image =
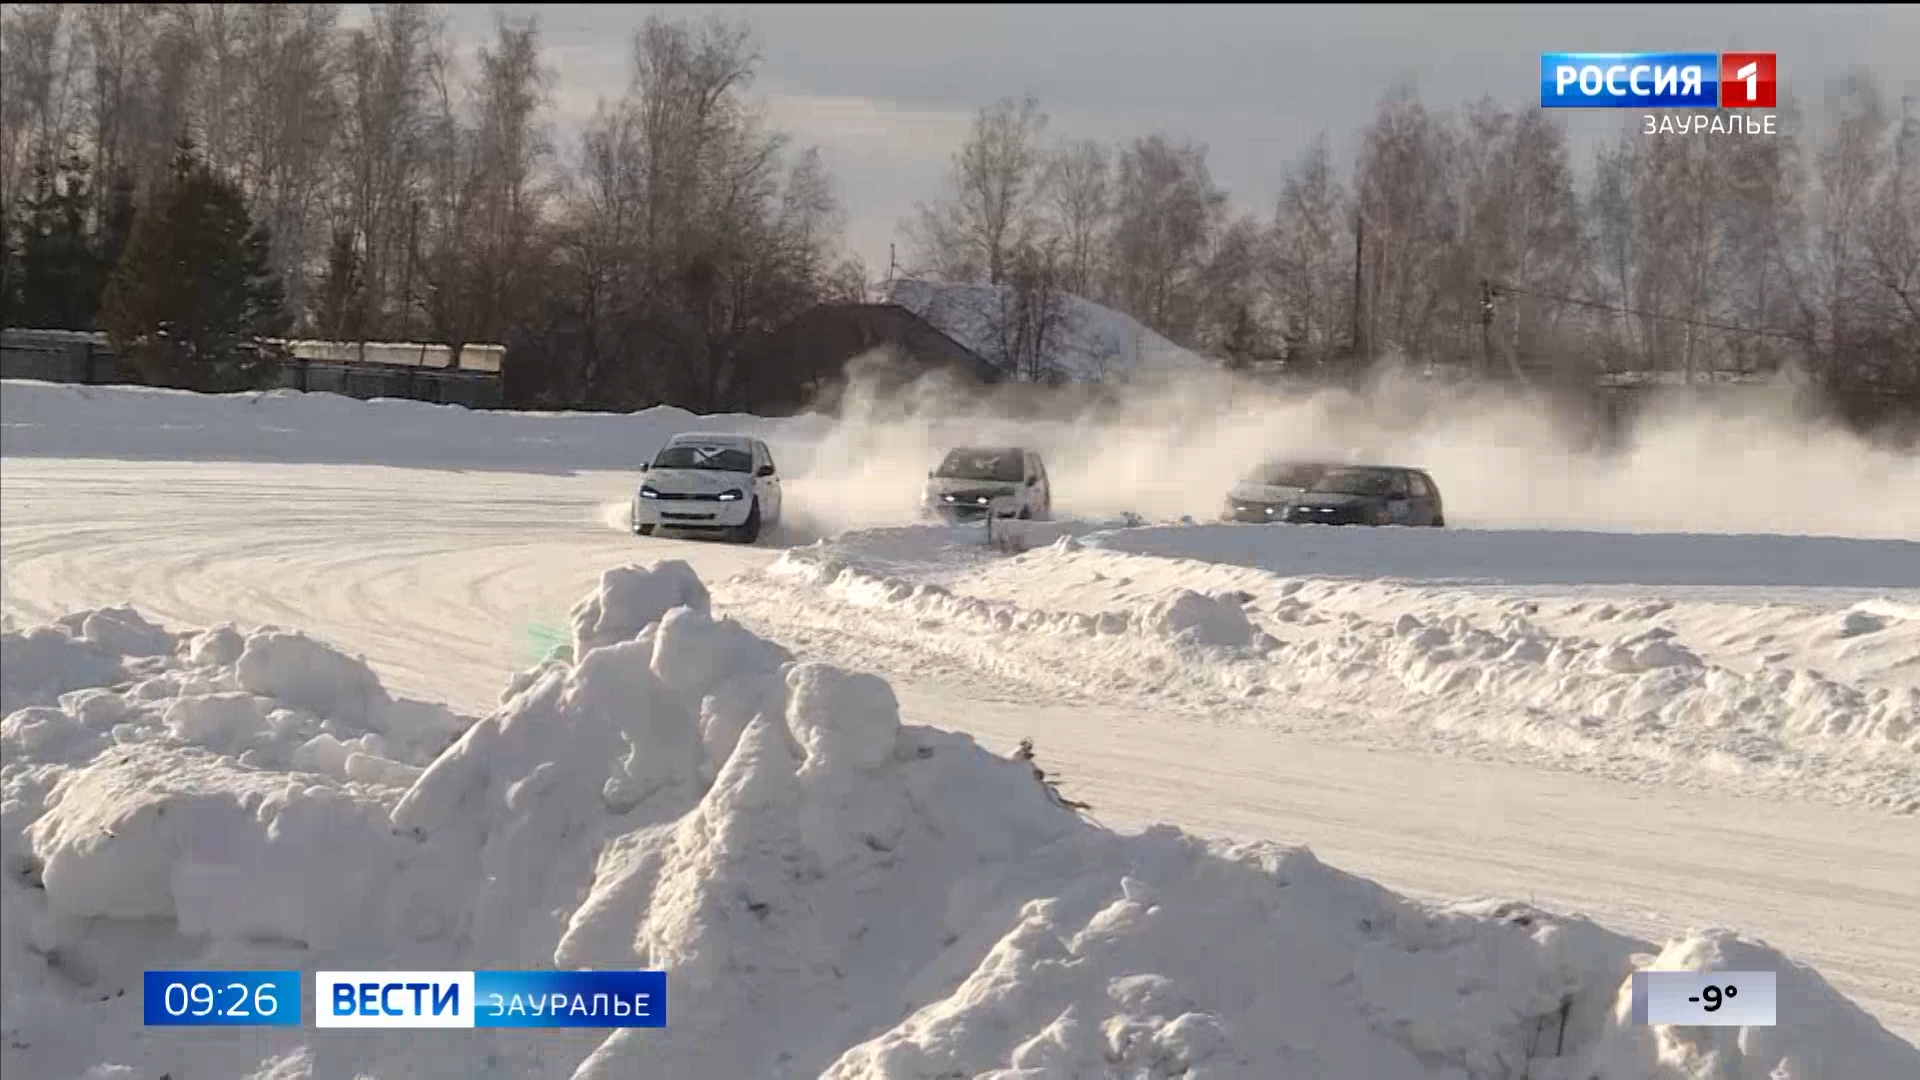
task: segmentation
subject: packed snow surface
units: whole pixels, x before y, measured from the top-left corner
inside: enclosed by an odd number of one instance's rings
[[[0,910],[4,1073],[10,1076],[501,1077],[1143,1077],[1508,1078],[1909,1078],[1920,1073],[1920,1052],[1888,1033],[1808,968],[1729,930],[1678,933],[1658,945],[1518,903],[1423,904],[1322,864],[1305,847],[1207,842],[1166,827],[1117,834],[1064,808],[1027,763],[991,755],[964,735],[902,723],[893,687],[878,677],[804,659],[713,612],[707,586],[681,561],[607,570],[546,661],[511,678],[495,710],[478,720],[391,696],[365,664],[293,629],[167,631],[133,610],[99,610],[4,634]],[[139,972],[150,967],[660,967],[669,971],[670,1026],[622,1032],[360,1032],[336,1040],[300,1028],[157,1035],[140,1028]],[[1778,971],[1780,1026],[1748,1030],[1633,1026],[1628,973],[1643,967]],[[1155,633],[1239,640],[1238,621],[1204,602],[1176,601],[1158,611]]]

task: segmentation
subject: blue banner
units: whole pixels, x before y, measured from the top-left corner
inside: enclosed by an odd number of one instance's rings
[[[149,971],[143,972],[143,1022],[148,1026],[299,1026],[302,1022],[301,975],[294,971]]]
[[[474,1001],[473,1026],[479,1028],[549,1028],[666,1027],[666,975],[664,971],[477,971],[473,973]]]
[[[1542,53],[1540,73],[1541,105],[1546,108],[1716,108],[1719,104],[1719,53],[1672,52],[1664,53]]]

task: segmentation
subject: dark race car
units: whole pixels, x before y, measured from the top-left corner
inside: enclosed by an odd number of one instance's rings
[[[1323,472],[1287,507],[1285,521],[1300,524],[1445,526],[1444,511],[1440,491],[1430,475],[1422,470],[1397,467],[1367,466],[1336,466]]]
[[[1285,521],[1287,508],[1327,470],[1336,466],[1323,463],[1284,460],[1265,462],[1253,469],[1229,490],[1223,515],[1225,520],[1249,523],[1273,523]]]

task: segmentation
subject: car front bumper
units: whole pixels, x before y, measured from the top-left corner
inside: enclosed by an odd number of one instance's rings
[[[1224,519],[1232,522],[1269,524],[1287,521],[1287,506],[1280,504],[1270,504],[1236,501],[1228,505],[1223,515]]]
[[[1386,523],[1376,520],[1375,512],[1366,508],[1340,508],[1322,509],[1295,507],[1288,509],[1284,519],[1287,523],[1298,524],[1352,525],[1371,526]]]
[[[984,507],[943,505],[932,509],[933,516],[946,524],[964,524],[982,522],[988,515],[988,509]]]
[[[631,519],[633,525],[673,529],[703,529],[736,528],[745,524],[751,512],[751,499],[722,501],[708,497],[642,498],[637,495],[632,498]]]

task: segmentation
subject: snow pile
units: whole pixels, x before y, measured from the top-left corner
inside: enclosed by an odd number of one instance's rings
[[[1415,530],[1154,527],[1090,532],[1004,559],[944,539],[945,530],[909,528],[858,532],[787,552],[768,572],[849,609],[840,619],[815,603],[816,618],[831,618],[881,643],[910,638],[920,656],[952,662],[1039,695],[1057,697],[1151,695],[1166,706],[1242,713],[1255,723],[1311,726],[1319,716],[1340,736],[1432,751],[1467,746],[1518,761],[1639,781],[1655,779],[1920,813],[1920,621],[1897,618],[1898,601],[1864,601],[1842,609],[1733,602],[1525,595],[1508,584],[1449,589],[1284,574],[1128,551],[1210,549],[1217,539],[1271,539],[1273,552],[1323,554],[1294,564],[1305,570],[1428,546],[1495,563],[1498,535]],[[1898,559],[1855,557],[1851,568],[1863,574],[1906,572]],[[1774,575],[1831,573],[1830,564],[1812,558],[1772,568]],[[1898,542],[1845,541],[1873,552]],[[1622,536],[1615,550],[1629,552],[1642,537]],[[1326,534],[1353,538],[1348,552]]]
[[[10,688],[57,699],[7,716],[3,772],[4,1069],[8,1075],[615,1076],[1300,1076],[1396,1078],[1795,1076],[1912,1077],[1920,1057],[1814,976],[1759,944],[1720,933],[1681,936],[1660,958],[1671,965],[1779,970],[1783,1027],[1716,1038],[1630,1027],[1621,1003],[1628,974],[1652,948],[1585,923],[1511,904],[1423,905],[1322,865],[1301,847],[1208,844],[1170,829],[1115,835],[1063,809],[1022,763],[991,756],[964,736],[901,724],[891,688],[874,677],[804,662],[709,611],[704,588],[683,564],[614,570],[575,612],[575,643],[516,682],[503,705],[433,757],[431,747],[461,725],[390,700],[355,662],[295,634],[222,631],[166,637],[124,611],[6,636]],[[148,967],[659,967],[669,971],[673,1021],[663,1032],[363,1032],[355,1040],[310,1040],[309,1028],[201,1032],[193,1039],[154,1039],[139,1028],[138,973]]]
[[[1096,612],[1054,611],[1024,608],[1015,602],[987,600],[959,594],[944,585],[875,570],[862,560],[851,565],[833,554],[876,542],[885,545],[888,531],[914,534],[959,532],[941,529],[909,530],[875,530],[848,534],[840,539],[789,550],[767,570],[770,575],[827,591],[844,602],[860,608],[890,608],[906,612],[926,627],[955,622],[972,631],[1038,633],[1079,640],[1123,635],[1152,637],[1175,647],[1187,645],[1219,650],[1243,649],[1256,641],[1254,628],[1241,608],[1241,598],[1178,590],[1167,597]],[[1064,534],[1047,551],[1048,555],[1073,551],[1074,537]],[[1017,523],[1047,529],[1051,523]]]
[[[1060,321],[1043,362],[1043,371],[1068,383],[1125,382],[1147,374],[1214,368],[1218,365],[1169,341],[1123,313],[1077,296],[1061,296]],[[915,313],[978,355],[998,364],[1003,360],[1002,332],[1014,299],[1010,285],[902,280],[894,282],[888,300]]]

